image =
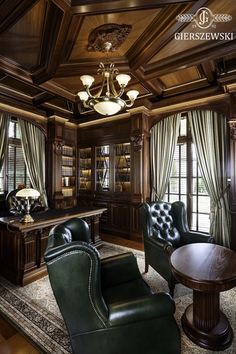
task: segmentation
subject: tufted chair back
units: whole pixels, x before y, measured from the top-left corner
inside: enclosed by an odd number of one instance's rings
[[[170,265],[169,257],[175,249],[189,243],[214,242],[214,237],[198,232],[194,232],[189,230],[185,205],[182,201],[176,201],[171,204],[166,202],[161,201],[157,202],[143,203],[141,207],[143,232],[145,259],[145,272],[149,271],[147,266],[151,265],[168,283],[171,295],[173,294],[176,281],[174,279]]]
[[[172,214],[171,210],[172,204],[165,202],[153,202],[145,206],[148,208],[147,215],[149,215],[149,230],[148,234],[165,240],[170,242],[174,248],[178,247],[180,244],[180,233],[174,225]]]

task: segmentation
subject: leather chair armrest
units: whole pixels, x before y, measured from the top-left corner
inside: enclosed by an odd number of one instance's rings
[[[215,243],[215,238],[209,235],[207,235],[203,233],[198,232],[194,232],[188,231],[190,232],[186,232],[181,235],[182,241],[185,244],[202,242],[209,243]]]
[[[163,251],[169,255],[171,255],[173,253],[174,249],[171,243],[170,242],[160,238],[154,237],[156,236],[151,236],[150,238],[149,236],[149,241],[153,244],[162,249],[163,249]]]
[[[152,318],[170,316],[174,314],[175,310],[175,304],[169,294],[164,293],[152,294],[154,295],[147,296],[123,303],[114,303],[109,306],[109,321],[112,326],[135,322],[138,321],[144,321]]]
[[[132,252],[127,252],[119,255],[111,256],[101,260],[101,283],[103,289],[109,287],[134,280],[139,279],[141,275],[138,267],[136,258]]]

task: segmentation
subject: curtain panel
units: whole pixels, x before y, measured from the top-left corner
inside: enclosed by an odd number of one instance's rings
[[[226,118],[222,115],[212,111],[206,110],[208,111],[193,111],[189,112],[191,130],[194,144],[195,144],[197,157],[202,175],[204,181],[211,201],[210,228],[210,232],[215,238],[217,243],[226,247],[230,247],[230,217],[228,195],[227,170],[227,125]]]
[[[162,200],[165,194],[167,189],[171,171],[174,155],[175,149],[177,142],[179,132],[179,128],[180,124],[181,114],[175,114],[164,119],[151,128],[150,135],[150,154],[151,176],[151,200],[154,201]]]
[[[19,124],[22,142],[22,147],[27,168],[33,188],[39,191],[41,200],[43,206],[47,208],[48,206],[46,193],[45,186],[45,137],[41,130],[33,124],[21,119],[18,119]]]
[[[8,134],[9,127],[10,121],[10,115],[6,113],[0,113],[0,171],[1,171],[4,161],[5,155],[7,150]]]

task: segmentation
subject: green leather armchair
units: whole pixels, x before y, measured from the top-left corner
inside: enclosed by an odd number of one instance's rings
[[[73,218],[51,229],[49,236],[48,246],[44,255],[52,288],[69,333],[72,347],[74,354],[180,354],[180,333],[174,317],[175,305],[169,294],[163,293],[153,294],[148,286],[143,280],[139,271],[135,256],[130,252],[105,258],[101,260],[98,251],[88,243],[89,238],[89,229],[86,222],[78,218]]]
[[[183,202],[177,201],[171,204],[172,203],[162,202],[157,202],[143,203],[141,207],[143,234],[145,257],[145,272],[147,272],[149,264],[152,267],[168,282],[170,293],[173,296],[176,281],[172,273],[169,258],[173,251],[177,248],[190,243],[194,243],[209,242],[214,243],[214,237],[198,232],[191,232],[188,225],[185,206]]]

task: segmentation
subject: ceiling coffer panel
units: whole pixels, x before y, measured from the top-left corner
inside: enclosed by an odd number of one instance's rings
[[[93,16],[86,16],[83,21],[75,44],[72,51],[69,61],[75,61],[79,62],[81,58],[86,58],[90,59],[94,58],[98,59],[104,59],[105,57],[104,53],[99,51],[88,51],[89,35],[94,29],[99,27],[103,25],[112,24],[120,25],[131,26],[131,30],[126,37],[124,42],[118,47],[116,51],[112,51],[108,54],[110,58],[122,56],[124,57],[129,49],[131,48],[150,24],[160,11],[160,9],[153,10],[136,11],[128,12],[122,12],[118,13],[104,14]]]
[[[41,0],[34,6],[27,11],[15,24],[10,27],[7,31],[0,34],[0,55],[4,57],[8,58],[22,67],[28,70],[34,66],[38,65],[39,59],[42,36],[45,15],[46,9],[46,0]]]
[[[173,87],[184,84],[194,81],[196,81],[202,78],[200,73],[197,67],[190,67],[185,69],[179,70],[173,73],[168,74],[160,77],[160,79],[164,85],[166,89]]]

